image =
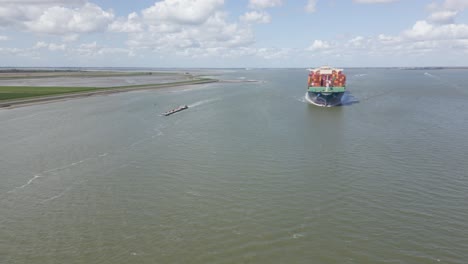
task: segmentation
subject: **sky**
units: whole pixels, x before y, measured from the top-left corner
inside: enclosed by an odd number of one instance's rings
[[[158,0],[0,0],[0,67],[210,67],[228,68],[235,67],[305,67],[325,65],[340,67],[402,67],[425,66],[468,66],[468,0]]]

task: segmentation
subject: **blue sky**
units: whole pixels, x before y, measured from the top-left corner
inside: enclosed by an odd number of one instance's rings
[[[149,0],[127,1],[95,0],[0,0],[0,66],[6,67],[33,66],[57,67],[61,66],[172,67],[306,67],[327,64],[342,67],[409,66],[468,66],[468,0],[243,0]]]

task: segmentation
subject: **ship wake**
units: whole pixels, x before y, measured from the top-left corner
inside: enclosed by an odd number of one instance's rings
[[[218,97],[216,98],[208,99],[199,101],[189,105],[189,108],[192,108],[200,106],[206,104],[221,100],[222,99]]]

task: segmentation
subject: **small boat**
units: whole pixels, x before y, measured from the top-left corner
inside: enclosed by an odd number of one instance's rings
[[[164,113],[161,115],[168,116],[178,112],[182,111],[189,108],[188,107],[187,105],[183,105],[171,110]]]

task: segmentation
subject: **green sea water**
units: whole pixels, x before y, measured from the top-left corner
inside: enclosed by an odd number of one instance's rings
[[[303,69],[216,70],[214,78],[255,81],[259,82],[224,83],[98,96],[10,109],[0,109],[0,263],[110,263],[431,263],[467,263],[468,257],[468,76],[465,70],[346,69],[348,84],[342,107],[321,108],[305,103],[307,71]],[[166,118],[159,114],[186,103],[190,108]]]

